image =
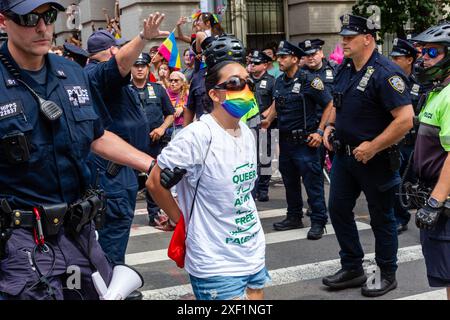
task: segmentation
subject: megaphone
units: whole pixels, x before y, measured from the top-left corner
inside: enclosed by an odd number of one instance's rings
[[[98,293],[101,300],[123,300],[132,292],[137,289],[143,287],[144,281],[140,273],[133,268],[129,266],[125,265],[116,265],[113,269],[113,273],[111,281],[108,288],[104,280],[98,271],[92,274],[93,283]]]

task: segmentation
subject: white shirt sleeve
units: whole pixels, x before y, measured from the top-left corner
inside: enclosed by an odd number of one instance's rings
[[[168,168],[172,170],[176,167],[187,170],[186,177],[191,185],[195,185],[201,173],[207,150],[211,140],[211,134],[206,124],[197,121],[185,128],[165,147],[157,158],[158,166],[162,169]]]

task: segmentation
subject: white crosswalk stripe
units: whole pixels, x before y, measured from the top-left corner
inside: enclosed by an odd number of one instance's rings
[[[162,281],[155,287],[151,279],[146,279],[147,290],[142,291],[145,299],[157,300],[164,299],[193,299],[192,287],[189,283],[185,270],[176,268],[174,263],[167,256],[167,247],[161,248],[161,241],[158,250],[145,250],[137,252],[136,248],[142,248],[136,245],[133,252],[126,255],[126,263],[132,266],[138,267],[142,270],[149,270],[150,275],[146,277],[156,276],[152,271],[152,266],[158,266],[154,263],[166,263],[170,268],[163,267],[163,276],[172,277],[175,271],[179,281],[172,282],[171,286],[165,286]],[[341,267],[339,259],[322,258],[316,261],[295,265],[281,265],[269,271],[272,280],[266,288],[280,288],[305,281],[316,281],[327,275],[333,274]],[[267,247],[266,251],[272,250],[273,245],[281,243],[291,243],[302,247],[301,241],[306,241],[308,228],[277,232],[270,232],[265,234]],[[395,300],[446,300],[446,289],[437,290],[434,288],[424,287],[415,294],[410,290],[405,290],[404,295],[396,293]],[[416,263],[423,264],[423,257],[421,247],[417,239],[417,243],[399,248],[398,253],[398,260],[399,268],[410,263]],[[159,240],[164,239],[168,241],[172,233],[168,232],[163,232],[151,227],[134,225],[131,232],[130,242],[143,240],[137,236],[148,236],[147,242],[151,244],[151,238],[160,233]],[[286,208],[271,210],[259,212],[261,220],[276,217],[280,217],[286,215]],[[371,229],[369,224],[357,221],[357,227],[360,232]],[[365,254],[365,263],[375,264],[373,252]],[[334,237],[335,231],[331,225],[327,225],[327,232],[323,238]],[[147,214],[146,209],[136,210],[136,216]],[[320,257],[320,245],[324,242],[316,241],[318,248],[318,257]],[[144,249],[152,249],[151,245]],[[161,270],[156,273],[161,276]],[[399,293],[399,288],[393,291]],[[420,275],[421,277],[425,277],[424,273]],[[336,252],[336,258],[338,257],[338,252]],[[179,282],[179,285],[172,285]]]
[[[170,259],[167,256],[167,249],[162,249],[164,250],[159,250],[143,252],[135,253],[126,255],[125,260],[128,265],[137,265],[151,263]],[[267,245],[271,244],[284,242],[298,240],[307,239],[307,234],[310,228],[304,228],[302,229],[298,229],[290,230],[282,232],[277,232],[269,233],[265,235]],[[357,221],[357,226],[358,230],[363,230],[370,229],[370,225],[358,222]],[[326,225],[328,236],[336,233],[331,225]]]

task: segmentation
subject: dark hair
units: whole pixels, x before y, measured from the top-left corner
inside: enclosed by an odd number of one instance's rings
[[[220,71],[227,65],[233,63],[239,63],[235,61],[223,61],[210,68],[208,68],[205,77],[205,87],[206,91],[205,95],[203,99],[203,103],[205,111],[209,113],[212,112],[213,108],[213,102],[208,93],[212,89],[217,85],[221,76]]]
[[[214,15],[211,13],[202,13],[200,17],[205,24],[209,21],[211,26],[211,32],[212,36],[220,36],[224,34],[225,32],[221,26],[219,22],[216,21]]]

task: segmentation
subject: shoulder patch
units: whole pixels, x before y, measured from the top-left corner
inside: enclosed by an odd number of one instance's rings
[[[396,75],[394,76],[393,76],[388,79],[389,83],[397,92],[402,93],[405,91],[405,83],[401,77]]]
[[[315,77],[311,83],[311,86],[316,89],[322,91],[324,90],[324,85],[322,81],[319,77]]]

